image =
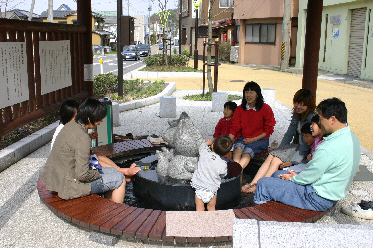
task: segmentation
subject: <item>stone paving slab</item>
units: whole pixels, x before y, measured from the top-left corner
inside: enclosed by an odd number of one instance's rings
[[[252,220],[236,219],[233,226],[233,248],[256,247],[260,247],[264,248],[269,247],[282,247],[286,248],[299,247],[344,247],[348,248],[359,247],[372,247],[373,241],[373,226],[368,226],[346,225],[348,224],[338,225],[306,223],[278,222],[268,222]]]
[[[169,236],[192,237],[211,237],[228,236],[232,236],[233,225],[233,221],[235,217],[233,210],[221,210],[217,211],[173,211],[167,211],[166,216],[166,235]]]

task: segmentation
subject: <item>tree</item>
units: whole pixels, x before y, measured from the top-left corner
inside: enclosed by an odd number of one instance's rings
[[[162,51],[163,57],[163,62],[166,66],[167,64],[167,59],[165,59],[165,53],[166,47],[164,37],[165,39],[165,30],[166,32],[168,18],[170,14],[170,11],[167,10],[166,7],[168,0],[164,0],[164,4],[162,1],[163,0],[158,0],[158,4],[161,11],[156,14],[159,16],[163,31],[163,39],[162,37],[163,47]],[[152,0],[153,2],[156,0]]]

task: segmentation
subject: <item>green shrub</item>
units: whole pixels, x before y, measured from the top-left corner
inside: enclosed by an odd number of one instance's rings
[[[169,61],[169,65],[176,66],[186,66],[189,60],[189,58],[184,55],[172,55],[170,61],[170,55],[165,56],[165,58]],[[147,57],[143,60],[147,67],[158,66],[164,65],[163,64],[163,55],[161,54],[158,54],[150,56]]]
[[[186,56],[187,57],[191,56],[190,55],[190,53],[186,50],[185,49],[182,53],[182,55]]]
[[[94,96],[98,98],[102,98],[109,94],[117,92],[118,78],[118,76],[113,74],[114,73],[109,73],[105,74],[101,74],[94,76]]]
[[[218,48],[220,57],[221,60],[225,61],[229,61],[230,59],[230,55],[231,45],[229,43],[225,42],[224,42],[220,44]]]

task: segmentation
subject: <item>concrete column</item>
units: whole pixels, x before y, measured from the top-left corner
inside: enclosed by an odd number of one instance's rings
[[[238,63],[240,64],[244,64],[245,58],[244,59],[245,49],[245,42],[246,30],[245,21],[242,19],[241,18],[239,22],[240,24],[239,41],[239,54]]]

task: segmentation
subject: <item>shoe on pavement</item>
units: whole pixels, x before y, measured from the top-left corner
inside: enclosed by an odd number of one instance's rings
[[[373,210],[371,209],[365,210],[361,208],[358,204],[357,204],[350,206],[346,206],[342,207],[342,212],[346,214],[354,217],[358,217],[364,219],[373,219]]]
[[[373,209],[373,201],[369,201],[361,200],[361,203],[357,204],[360,205],[361,208],[365,210],[372,209]]]

